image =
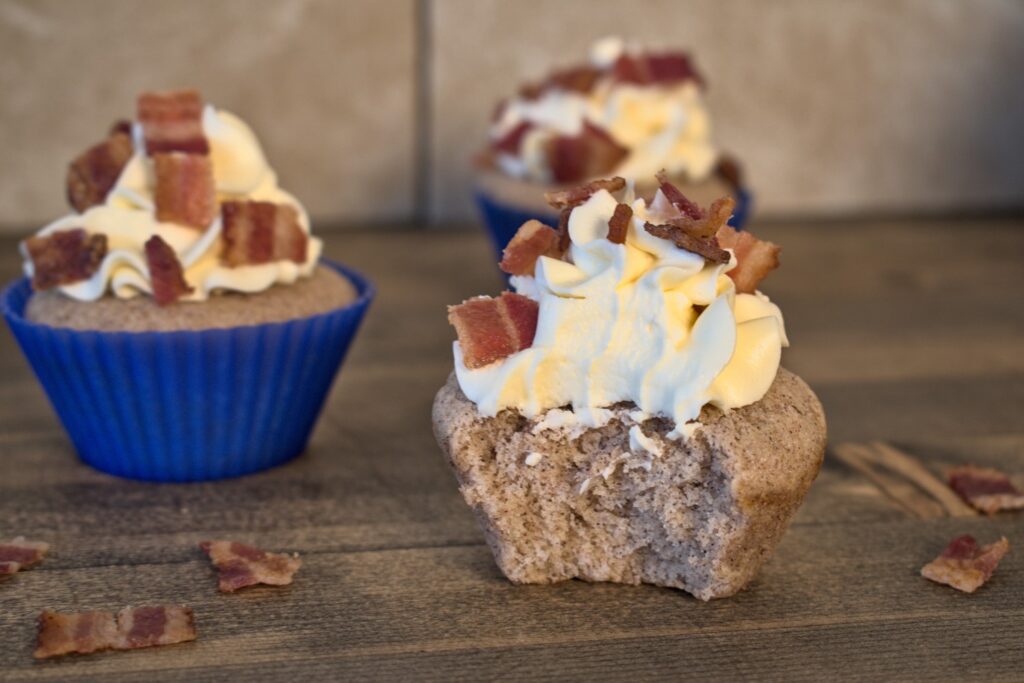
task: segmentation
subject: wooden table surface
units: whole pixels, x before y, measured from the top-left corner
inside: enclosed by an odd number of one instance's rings
[[[114,479],[80,464],[7,330],[0,338],[0,538],[22,534],[54,545],[45,564],[0,583],[0,680],[135,680],[558,679],[965,680],[1024,679],[1024,513],[985,518],[922,513],[899,496],[921,496],[921,489],[897,481],[887,492],[836,455],[834,444],[878,440],[894,444],[936,474],[947,464],[971,461],[1024,473],[1024,220],[765,225],[757,232],[784,245],[784,266],[764,286],[783,309],[792,346],[783,361],[816,389],[827,411],[831,445],[824,468],[779,549],[750,587],[734,598],[704,603],[676,590],[569,582],[552,586],[513,586],[501,577],[432,437],[430,403],[452,366],[444,305],[500,289],[488,246],[478,232],[371,231],[330,236],[325,251],[374,277],[380,293],[339,377],[306,455],[276,470],[232,481],[189,485],[153,485]],[[33,662],[35,617],[42,608],[84,610],[171,602],[195,608],[199,641],[172,647]],[[197,541],[219,536],[303,554],[305,563],[292,587],[220,595]],[[986,542],[1005,534],[1013,547],[990,583],[972,596],[927,582],[917,572],[953,535],[970,532]],[[19,268],[13,241],[0,242],[0,271],[9,279]]]

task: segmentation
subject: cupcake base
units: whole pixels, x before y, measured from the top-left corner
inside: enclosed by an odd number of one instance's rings
[[[327,393],[374,294],[373,286],[360,274],[327,260],[322,263],[347,279],[357,291],[353,303],[318,314],[283,321],[216,329],[142,332],[79,330],[51,326],[26,319],[25,310],[32,293],[25,277],[9,286],[2,295],[3,313],[82,460],[105,472],[134,479],[165,482],[199,481],[232,477],[272,467],[295,457],[304,450]]]
[[[701,416],[701,429],[687,442],[666,438],[672,427],[669,420],[653,419],[637,425],[630,416],[631,406],[616,407],[611,421],[601,428],[550,427],[556,420],[526,419],[514,411],[503,411],[493,418],[482,417],[460,389],[453,375],[435,398],[433,415],[435,434],[458,478],[462,495],[475,512],[500,570],[514,583],[550,583],[574,578],[631,584],[648,583],[682,589],[703,600],[733,595],[747,584],[775,548],[821,466],[825,445],[825,418],[816,396],[798,377],[780,368],[773,386],[759,402],[724,414],[707,406]],[[631,448],[630,430],[641,430],[648,450]]]

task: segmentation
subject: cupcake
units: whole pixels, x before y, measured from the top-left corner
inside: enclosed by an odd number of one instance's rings
[[[373,296],[372,284],[353,270],[321,258],[322,241],[311,235],[308,215],[296,198],[281,188],[252,130],[237,116],[204,103],[196,91],[146,92],[138,98],[136,120],[116,122],[105,139],[71,162],[66,189],[73,212],[45,226],[21,245],[26,277],[9,285],[3,295],[3,313],[82,459],[99,469],[120,476],[157,481],[195,481],[235,476],[280,464],[302,452],[337,370]]]
[[[735,594],[749,582],[777,544],[820,468],[827,438],[820,401],[802,380],[779,366],[783,347],[788,346],[781,311],[757,286],[778,264],[779,247],[727,226],[735,200],[723,196],[704,209],[689,199],[664,177],[650,203],[621,179],[599,181],[548,196],[554,208],[569,213],[563,233],[532,220],[523,225],[504,251],[501,267],[510,277],[511,289],[496,297],[476,297],[448,309],[459,339],[453,345],[455,369],[433,403],[434,432],[504,574],[515,583],[547,583],[574,578],[680,588],[703,600]]]
[[[694,200],[704,205],[721,196],[732,196],[737,202],[730,224],[740,228],[748,210],[749,193],[743,189],[741,169],[735,160],[721,152],[712,142],[709,116],[704,99],[705,82],[685,52],[648,52],[626,47],[620,39],[608,38],[591,47],[590,63],[553,72],[543,81],[522,87],[517,94],[501,101],[492,118],[486,147],[477,155],[476,200],[499,253],[522,223],[532,218],[553,226],[559,218],[542,200],[543,192],[564,189],[598,177],[619,176],[635,181],[636,193],[650,201],[657,187],[652,181],[656,172],[664,169],[673,183]]]

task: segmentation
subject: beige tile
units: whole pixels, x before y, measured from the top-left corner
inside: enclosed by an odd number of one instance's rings
[[[861,0],[857,2],[818,2],[810,0],[681,0],[559,2],[483,0],[438,0],[432,4],[431,192],[433,216],[465,219],[473,214],[468,200],[471,172],[467,159],[484,138],[487,120],[495,101],[525,79],[543,76],[551,65],[579,60],[592,39],[611,34],[658,46],[682,45],[693,50],[708,79],[717,140],[745,160],[761,215],[925,211],[1024,204],[1024,3],[1014,0],[935,1],[931,0]]]
[[[260,0],[176,0],[172,2],[140,2],[132,0],[0,1],[0,93],[0,206],[0,226],[27,226],[64,213],[63,178],[69,159],[99,138],[113,119],[133,112],[135,95],[140,89],[195,85],[214,103],[241,115],[254,127],[283,183],[304,201],[316,218],[351,221],[384,220],[408,217],[414,204],[414,0]]]

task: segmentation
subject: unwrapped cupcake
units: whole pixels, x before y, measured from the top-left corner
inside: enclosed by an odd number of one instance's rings
[[[448,309],[458,337],[453,347],[455,369],[434,400],[434,433],[456,474],[462,494],[476,514],[499,567],[515,583],[547,583],[574,578],[635,584],[643,582],[683,589],[702,599],[729,596],[745,586],[774,549],[820,468],[827,439],[821,403],[803,381],[780,366],[781,349],[788,345],[781,310],[756,288],[778,264],[779,247],[727,226],[734,199],[722,196],[705,209],[690,200],[661,173],[655,198],[648,204],[622,177],[603,180],[547,195],[551,205],[568,217],[561,231],[532,220],[523,225],[504,251],[501,267],[511,278],[511,289],[496,297],[476,297]]]
[[[116,122],[105,139],[71,162],[66,191],[74,212],[50,224],[22,243],[26,278],[11,285],[3,295],[4,314],[82,458],[99,469],[127,477],[166,481],[189,481],[233,476],[269,467],[298,455],[304,448],[328,390],[371,299],[374,289],[360,274],[320,257],[322,242],[311,235],[308,215],[296,198],[281,188],[252,130],[236,116],[204,103],[194,90],[143,93],[138,99],[136,120]]]
[[[495,245],[501,250],[523,222],[532,218],[554,224],[553,212],[543,201],[544,192],[567,188],[596,178],[619,176],[635,181],[638,194],[650,202],[658,186],[651,181],[660,169],[690,198],[704,206],[720,196],[732,196],[737,203],[730,223],[739,228],[748,210],[749,194],[743,187],[739,164],[714,146],[704,94],[705,82],[684,52],[652,52],[626,47],[620,39],[608,38],[592,46],[589,64],[556,71],[543,81],[522,87],[517,94],[501,101],[494,112],[485,149],[477,156],[476,198]]]

